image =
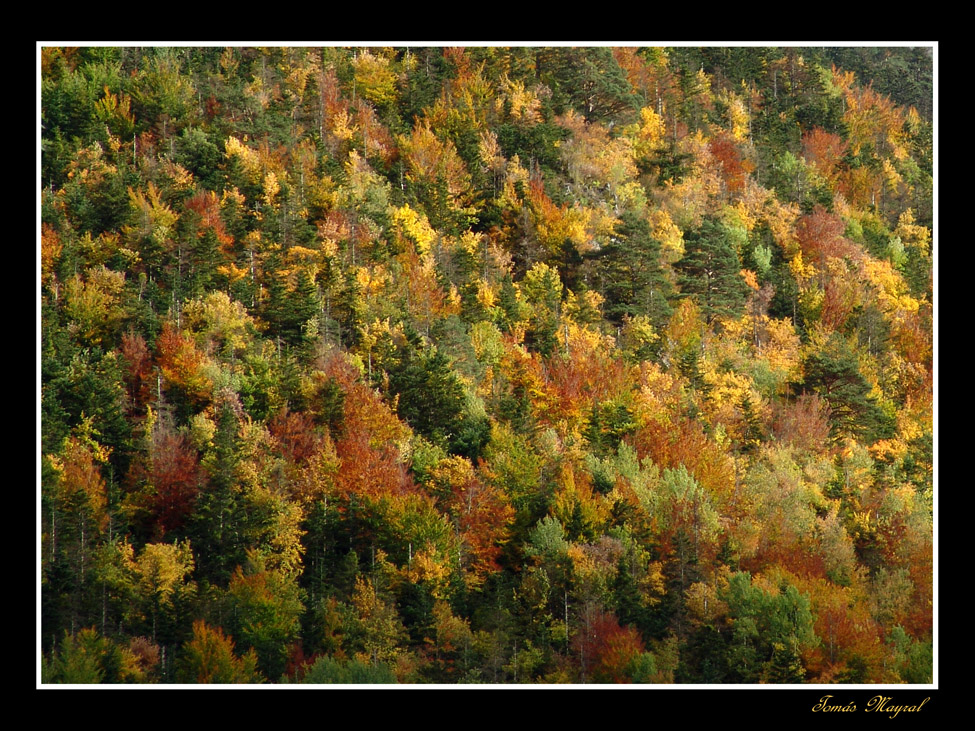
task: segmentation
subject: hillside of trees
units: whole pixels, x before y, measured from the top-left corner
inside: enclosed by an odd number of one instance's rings
[[[675,684],[932,683],[934,469],[933,64],[931,48],[293,47],[41,48],[39,547],[39,681],[45,683]]]

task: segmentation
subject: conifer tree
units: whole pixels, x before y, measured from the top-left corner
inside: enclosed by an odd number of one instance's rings
[[[212,450],[205,456],[204,465],[209,473],[209,484],[200,493],[189,530],[198,556],[198,572],[211,581],[223,583],[229,579],[233,569],[245,561],[244,530],[245,520],[242,498],[236,472],[238,463],[238,419],[232,404],[227,398],[218,405],[217,421]]]
[[[683,295],[695,297],[709,325],[718,317],[737,317],[742,311],[746,300],[747,286],[740,274],[741,261],[729,234],[720,221],[712,218],[705,218],[700,227],[685,234],[685,255],[675,266],[678,271],[678,284]]]
[[[605,309],[607,315],[619,325],[625,316],[646,315],[655,327],[663,328],[668,321],[672,311],[669,300],[672,296],[672,286],[664,271],[660,257],[660,245],[651,235],[649,224],[645,217],[631,211],[625,211],[611,241],[594,256],[598,266],[598,276],[602,283],[602,291],[607,301]]]
[[[894,425],[891,419],[880,407],[871,392],[871,388],[861,372],[855,355],[841,335],[835,333],[823,348],[811,353],[803,363],[804,377],[802,390],[815,392],[827,401],[830,407],[831,433],[836,437],[844,435],[862,436],[872,441],[881,438],[888,438],[893,435]]]

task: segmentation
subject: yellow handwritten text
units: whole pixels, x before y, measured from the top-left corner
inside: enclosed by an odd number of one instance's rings
[[[870,699],[867,704],[866,712],[877,712],[890,714],[889,718],[895,718],[900,712],[911,713],[918,712],[931,698],[926,698],[919,704],[912,706],[892,705],[893,698],[879,695]]]
[[[821,698],[818,704],[813,707],[812,711],[817,712],[821,711],[826,712],[853,712],[857,710],[855,705],[852,701],[845,705],[831,705],[827,702],[834,696],[830,695],[826,695]]]

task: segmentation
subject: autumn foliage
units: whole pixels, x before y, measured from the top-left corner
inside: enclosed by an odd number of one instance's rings
[[[39,278],[40,330],[39,673],[44,683],[638,683],[931,683],[933,675],[936,315],[932,57],[928,47],[408,47],[90,47],[41,49]]]

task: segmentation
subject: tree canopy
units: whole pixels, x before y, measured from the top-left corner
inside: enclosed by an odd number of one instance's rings
[[[934,336],[933,73],[931,48],[691,47],[62,47],[42,45],[40,52],[39,372],[40,376],[39,658],[42,683],[422,684],[927,683],[933,676]]]

